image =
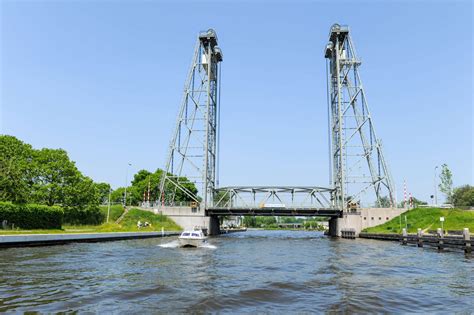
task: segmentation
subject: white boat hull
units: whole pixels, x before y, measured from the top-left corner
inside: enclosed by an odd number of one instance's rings
[[[206,239],[188,238],[178,238],[179,243],[180,247],[197,247],[201,246],[206,243]]]

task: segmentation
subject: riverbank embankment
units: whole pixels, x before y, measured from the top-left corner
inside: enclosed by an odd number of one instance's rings
[[[179,235],[181,233],[177,231],[166,232],[122,232],[100,233],[82,233],[48,234],[34,234],[0,235],[0,248],[10,247],[33,246],[57,245],[80,242],[97,242],[114,241],[130,239],[154,238]]]

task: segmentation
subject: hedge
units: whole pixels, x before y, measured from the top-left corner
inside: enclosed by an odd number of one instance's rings
[[[0,202],[0,225],[5,219],[9,225],[14,224],[15,227],[19,227],[23,229],[61,229],[62,225],[64,212],[60,207],[31,204],[13,204],[9,202]]]
[[[93,205],[81,207],[78,206],[72,207],[64,207],[64,223],[75,225],[97,225],[101,224],[105,220],[105,216],[100,210],[99,206]]]

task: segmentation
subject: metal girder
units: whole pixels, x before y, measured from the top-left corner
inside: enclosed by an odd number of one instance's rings
[[[303,208],[284,209],[278,208],[223,208],[214,207],[206,209],[206,215],[211,216],[211,215],[224,216],[307,216],[312,217],[316,216],[333,217],[341,217],[342,211],[337,209],[329,208],[328,209],[318,208],[311,209]]]
[[[372,190],[379,205],[382,197],[387,196],[392,205],[396,204],[393,182],[386,162],[383,155],[381,141],[377,138],[358,69],[362,62],[357,58],[348,27],[334,24],[331,28],[324,54],[327,62],[328,116],[331,188],[315,186],[240,186],[217,188],[218,142],[219,135],[220,63],[223,59],[222,52],[219,47],[216,32],[212,30],[199,34],[192,63],[185,86],[182,103],[176,122],[176,127],[171,140],[165,168],[160,183],[160,193],[162,204],[173,205],[177,193],[185,194],[188,200],[199,202],[201,209],[255,211],[261,213],[297,213],[292,211],[347,210],[350,202],[358,203]],[[191,182],[197,185],[200,195],[185,186]],[[278,203],[278,209],[270,209],[267,204]]]
[[[216,197],[213,208],[237,209],[258,209],[262,211],[274,208],[281,210],[300,209],[333,209],[331,198],[334,189],[316,186],[233,186],[216,189]]]
[[[223,59],[222,51],[219,47],[216,32],[211,29],[198,35],[192,62],[185,85],[180,109],[176,121],[176,126],[170,142],[166,164],[160,183],[160,190],[161,204],[174,205],[177,191],[184,193],[189,200],[200,202],[203,206],[212,205],[214,190],[216,186],[216,166],[218,155],[217,141],[218,137],[219,111],[219,99],[220,63]],[[190,183],[195,183],[200,194],[191,191],[184,186]]]
[[[334,24],[330,30],[328,43],[325,48],[324,55],[327,61],[328,103],[331,160],[330,164],[331,182],[335,189],[333,197],[337,207],[346,210],[351,202],[359,203],[363,197],[370,200],[370,190],[380,206],[381,197],[388,197],[392,205],[396,204],[393,181],[383,155],[381,141],[377,137],[361,80],[359,70],[361,63],[357,56],[350,34],[349,27]],[[368,178],[370,180],[369,185],[364,185]],[[358,133],[359,137],[355,137]]]

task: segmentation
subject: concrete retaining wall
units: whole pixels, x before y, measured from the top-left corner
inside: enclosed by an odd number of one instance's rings
[[[153,211],[156,214],[162,214],[167,216],[174,221],[179,225],[185,230],[191,230],[195,227],[201,227],[206,229],[210,235],[219,235],[219,221],[205,215],[203,211],[198,208],[194,210],[190,207],[162,207],[159,209],[149,209],[143,208],[143,210]]]
[[[60,234],[33,234],[11,235],[0,235],[0,247],[32,246],[63,244],[74,242],[93,242],[112,241],[130,239],[148,238],[157,237],[179,235],[179,232],[164,232],[163,234],[160,232],[114,232],[110,233],[82,233]]]
[[[357,238],[359,234],[363,229],[383,224],[388,221],[408,210],[407,209],[391,208],[364,208],[362,209],[358,209],[358,212],[354,213],[344,213],[343,218],[335,218],[331,219],[332,227],[330,223],[330,234],[333,236],[341,236],[341,231],[347,229],[353,229]]]

